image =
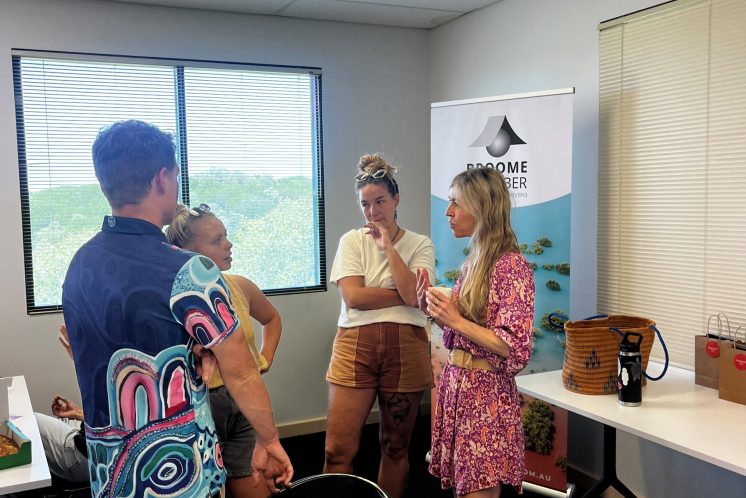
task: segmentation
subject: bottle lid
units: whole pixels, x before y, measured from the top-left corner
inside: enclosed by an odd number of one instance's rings
[[[640,352],[640,346],[639,344],[631,343],[621,343],[620,346],[620,352],[625,352],[629,353]]]

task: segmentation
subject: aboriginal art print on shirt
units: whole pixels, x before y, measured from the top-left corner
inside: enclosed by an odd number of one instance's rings
[[[174,318],[183,325],[191,338],[167,348],[152,356],[133,348],[121,348],[111,355],[108,366],[106,384],[108,399],[109,425],[105,427],[86,427],[92,490],[95,497],[186,497],[203,498],[218,493],[226,480],[220,449],[209,407],[207,386],[197,374],[192,348],[197,342],[209,349],[229,336],[238,327],[238,321],[230,305],[229,291],[217,268],[208,258],[195,256],[185,263],[174,278],[169,304]]]

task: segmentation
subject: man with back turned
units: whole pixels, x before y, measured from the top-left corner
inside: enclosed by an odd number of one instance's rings
[[[226,477],[208,401],[208,391],[197,370],[199,360],[194,354],[205,348],[213,354],[226,386],[255,429],[258,439],[253,461],[257,476],[271,466],[278,481],[287,485],[292,476],[292,466],[280,443],[274,423],[269,398],[255,362],[245,344],[238,320],[232,309],[229,292],[217,266],[208,258],[174,248],[167,241],[161,228],[172,221],[178,200],[179,173],[172,136],[142,121],[122,121],[102,130],[93,144],[94,170],[113,213],[105,217],[101,231],[79,249],[71,263],[63,286],[63,309],[83,402],[91,484],[94,496],[150,496],[163,495],[205,498],[220,495]]]

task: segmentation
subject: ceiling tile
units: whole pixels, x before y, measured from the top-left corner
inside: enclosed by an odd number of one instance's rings
[[[329,0],[298,0],[277,13],[278,15],[345,22],[386,25],[391,26],[423,28],[428,29],[449,21],[459,16],[460,12],[432,9],[426,9],[388,5],[377,5],[370,3]]]
[[[156,5],[197,9],[223,11],[248,13],[253,14],[264,14],[271,15],[284,8],[293,1],[291,0],[113,0],[120,2]]]
[[[450,11],[464,13],[472,11],[497,2],[498,0],[336,0],[342,2],[363,3],[416,8],[425,9]]]
[[[336,21],[429,29],[445,23],[464,13],[495,3],[500,0],[100,0],[206,10],[282,16]]]

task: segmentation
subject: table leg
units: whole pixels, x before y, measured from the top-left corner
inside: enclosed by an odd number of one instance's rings
[[[604,424],[603,447],[603,468],[600,480],[588,491],[583,496],[583,498],[596,498],[600,496],[602,492],[610,487],[614,488],[626,498],[637,498],[618,478],[616,474],[616,429],[608,425]]]

